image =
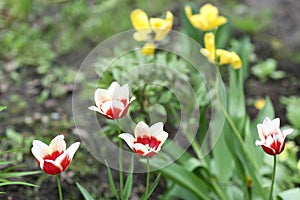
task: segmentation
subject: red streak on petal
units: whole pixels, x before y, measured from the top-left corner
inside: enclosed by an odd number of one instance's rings
[[[52,153],[52,154],[47,155],[43,157],[44,161],[46,159],[55,161],[57,157],[61,155],[63,152],[64,154],[64,151],[60,152],[59,151],[55,151],[53,152]]]
[[[127,99],[121,99],[120,101],[123,103],[124,107],[126,106],[128,102]]]
[[[53,175],[58,174],[62,172],[58,167],[49,162],[46,161],[45,160],[44,165],[42,170],[48,174]]]
[[[134,148],[133,147],[133,151],[138,154],[143,156],[144,154],[145,153],[141,150],[138,150]]]
[[[272,149],[266,146],[262,145],[263,150],[268,154],[271,155],[276,155],[276,154],[275,150]]]
[[[63,170],[64,171],[69,165],[71,161],[69,158],[68,154],[63,161],[62,159],[62,162],[59,164],[62,166]]]
[[[143,137],[137,137],[137,140],[133,143],[140,143],[144,145],[149,145],[149,147],[155,150],[157,150],[158,146],[160,145],[161,141],[157,140],[155,137],[149,136],[151,137],[145,136]]]

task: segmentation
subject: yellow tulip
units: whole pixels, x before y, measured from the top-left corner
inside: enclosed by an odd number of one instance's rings
[[[145,55],[151,55],[154,53],[155,49],[155,41],[159,41],[163,40],[170,31],[172,29],[173,21],[173,14],[169,11],[167,11],[166,15],[166,19],[156,18],[151,18],[149,19],[147,15],[144,11],[140,9],[135,9],[137,10],[132,11],[130,16],[133,27],[138,31],[134,33],[133,38],[137,41],[145,41],[147,42],[142,49],[142,53]]]
[[[156,41],[160,41],[165,38],[165,36],[169,33],[172,28],[173,22],[173,14],[169,11],[167,11],[166,18],[167,19],[155,18],[151,18],[150,21],[150,25],[153,30],[155,34],[154,40]]]
[[[264,108],[266,101],[265,99],[259,99],[254,102],[254,107],[258,110],[260,110]]]
[[[225,17],[221,16],[219,16],[219,12],[217,7],[212,5],[213,4],[207,3],[209,4],[206,4],[200,8],[199,14],[192,15],[192,11],[189,5],[185,7],[185,12],[187,17],[191,23],[194,27],[202,30],[203,31],[208,31],[219,27],[227,22],[227,20]]]
[[[142,54],[147,55],[153,55],[155,51],[155,44],[153,43],[147,42],[143,47],[141,51]]]
[[[209,61],[210,62],[214,63],[215,59],[215,37],[213,33],[206,33],[204,36],[204,44],[205,48],[200,50],[200,51]]]
[[[151,33],[150,25],[149,20],[147,15],[143,10],[139,9],[135,9],[135,10],[131,12],[130,16],[133,27],[138,31],[148,34],[149,33]]]
[[[221,49],[217,49],[216,52],[216,53],[218,60],[219,65],[230,64],[235,69],[239,69],[242,65],[242,63],[239,56],[234,52],[230,52],[226,50]]]

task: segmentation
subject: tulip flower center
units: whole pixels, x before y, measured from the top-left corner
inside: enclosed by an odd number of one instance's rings
[[[62,150],[62,152],[56,151],[52,152],[52,153],[47,155],[42,158],[45,160],[46,160],[46,159],[55,161],[57,157],[61,155],[63,152]]]
[[[161,141],[157,140],[155,137],[149,136],[151,137],[145,136],[143,137],[138,137],[136,141],[133,143],[140,143],[146,146],[147,149],[150,150],[152,149],[157,150],[158,146],[160,145]]]

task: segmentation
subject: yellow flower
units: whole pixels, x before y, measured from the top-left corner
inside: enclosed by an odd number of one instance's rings
[[[231,64],[231,66],[235,69],[239,69],[242,65],[242,63],[239,56],[234,52],[230,52],[226,50],[221,49],[217,49],[216,52],[216,56],[217,54],[218,61],[220,65],[227,64]]]
[[[189,5],[185,6],[185,12],[187,17],[191,23],[194,27],[203,30],[201,31],[206,31],[211,30],[220,26],[226,23],[227,21],[227,19],[225,17],[221,16],[219,16],[219,12],[217,7],[212,5],[213,4],[207,3],[209,4],[206,4],[200,8],[199,14],[192,15],[192,10]]]
[[[130,16],[133,27],[138,31],[134,33],[133,38],[137,41],[144,41],[148,42],[143,46],[142,53],[145,55],[151,55],[154,53],[155,47],[155,41],[159,41],[163,40],[170,31],[172,29],[173,21],[173,14],[169,11],[167,11],[166,15],[166,19],[156,18],[151,18],[149,19],[147,15],[143,10],[139,9],[135,9],[135,10],[131,12]]]
[[[167,11],[166,18],[167,19],[155,18],[151,18],[150,21],[150,25],[153,30],[155,34],[154,40],[156,41],[160,41],[169,33],[172,28],[173,22],[173,14],[169,11]]]
[[[259,99],[254,102],[254,107],[258,110],[260,110],[264,108],[266,101],[265,99]]]
[[[155,51],[155,44],[153,43],[147,42],[143,47],[141,51],[142,54],[147,55],[153,55]]]
[[[210,32],[211,33],[206,33],[204,36],[204,44],[205,48],[202,48],[200,51],[209,61],[210,62],[214,63],[215,59],[215,38],[214,34]]]
[[[130,16],[133,26],[137,31],[134,35],[134,39],[138,41],[150,41],[148,40],[160,41],[169,33],[172,28],[173,22],[173,14],[169,11],[167,11],[166,15],[166,19],[156,18],[151,18],[149,19],[147,15],[144,11],[140,9],[135,9],[137,10],[132,11]],[[152,36],[152,32],[154,36],[153,38]]]

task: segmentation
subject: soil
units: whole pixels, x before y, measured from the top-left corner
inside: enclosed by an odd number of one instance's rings
[[[278,62],[278,68],[285,71],[287,74],[286,78],[279,80],[269,80],[262,84],[255,76],[250,76],[246,82],[245,89],[247,99],[254,99],[267,96],[270,96],[275,109],[276,116],[285,116],[285,107],[279,103],[280,96],[300,95],[300,71],[299,64],[291,60],[291,53],[298,50],[300,45],[299,41],[300,35],[300,4],[295,0],[279,0],[274,6],[274,14],[272,23],[268,29],[262,33],[252,36],[252,40],[256,48],[255,53],[261,58],[275,57]],[[49,106],[39,105],[34,104],[36,96],[28,92],[30,88],[30,83],[39,79],[34,72],[26,71],[22,76],[22,82],[26,83],[25,89],[23,84],[15,86],[12,82],[8,82],[9,88],[7,92],[1,94],[1,98],[6,98],[14,93],[18,93],[27,101],[28,109],[31,113],[55,112],[62,113],[72,117],[71,102],[72,95],[70,94],[65,98],[48,100]],[[72,177],[72,174],[69,170],[61,175],[65,178],[62,183],[65,199],[83,199],[75,184],[77,180],[84,186],[87,182],[90,185],[97,185],[98,195],[102,197],[101,199],[114,199],[111,194],[109,184],[106,167],[100,164],[95,176],[84,176]],[[47,176],[42,181],[39,189],[16,186],[10,186],[5,188],[7,194],[0,199],[18,200],[35,199],[56,200],[58,195],[54,177]],[[87,54],[92,48],[92,43],[77,51],[72,52],[57,59],[57,63],[73,66],[77,69]],[[145,178],[145,174],[134,174],[134,184],[131,199],[136,199],[144,193]],[[163,179],[160,182],[151,199],[158,199],[159,195],[163,193],[167,185]],[[269,40],[270,37],[282,40],[282,47],[274,50]],[[253,118],[257,112],[252,106],[248,106],[248,111]],[[25,178],[30,182],[34,182],[38,180],[38,175]],[[250,5],[255,6],[258,1],[250,0],[245,0]],[[30,167],[26,170],[37,170],[36,166],[31,166],[32,162],[28,161]],[[114,178],[117,184],[118,176],[118,172],[113,170]],[[281,118],[283,124],[289,123],[284,117]],[[5,130],[6,126],[2,124],[0,129]],[[1,135],[3,135],[4,131],[1,131]],[[24,127],[18,127],[19,130]]]

